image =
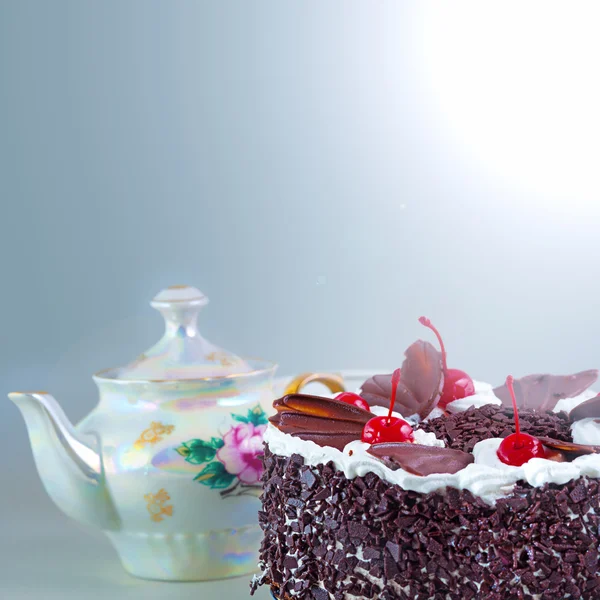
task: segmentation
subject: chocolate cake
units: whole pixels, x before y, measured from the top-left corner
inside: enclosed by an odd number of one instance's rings
[[[407,349],[402,367],[390,375],[378,375],[364,382],[357,394],[346,392],[333,398],[295,393],[276,400],[265,440],[262,509],[258,515],[264,534],[261,550],[261,575],[253,579],[252,592],[265,583],[278,600],[404,599],[409,600],[543,600],[600,598],[600,396],[589,390],[599,376],[595,369],[568,376],[530,375],[493,388],[447,366],[444,346],[440,350],[420,339]]]

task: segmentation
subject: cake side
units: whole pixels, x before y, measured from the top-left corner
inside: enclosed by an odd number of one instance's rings
[[[300,455],[285,457],[273,455],[267,445],[265,452],[263,508],[258,517],[265,534],[261,549],[261,560],[264,570],[262,582],[269,584],[276,597],[319,600],[363,598],[433,600],[485,599],[494,600],[554,600],[565,597],[587,600],[600,597],[600,574],[598,567],[600,496],[597,479],[579,478],[564,485],[548,484],[536,488],[520,482],[510,495],[491,506],[469,492],[449,488],[445,493],[422,494],[391,485],[373,473],[348,479],[331,464],[307,466]]]

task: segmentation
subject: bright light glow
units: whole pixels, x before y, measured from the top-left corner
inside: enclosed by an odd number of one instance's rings
[[[439,115],[439,122],[434,125],[451,138],[450,143],[472,164],[501,181],[503,185],[522,188],[538,197],[540,202],[567,203],[570,210],[587,210],[596,205],[600,208],[600,93],[600,2],[539,2],[535,1],[494,3],[477,1],[426,3],[420,5],[420,31],[415,37],[416,51],[421,54],[424,82],[435,104],[433,113]]]

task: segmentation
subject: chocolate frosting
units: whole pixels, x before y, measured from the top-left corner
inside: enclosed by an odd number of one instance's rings
[[[600,394],[580,404],[570,411],[569,416],[574,421],[586,418],[595,418],[600,417]]]
[[[417,475],[424,476],[436,473],[443,473],[454,474],[475,461],[472,454],[453,449],[409,443],[391,442],[372,445],[366,452],[380,459],[390,468],[394,470],[401,468],[410,473]]]
[[[533,374],[514,380],[514,388],[518,408],[525,408],[540,411],[552,411],[560,399],[575,397],[583,392],[596,382],[598,375],[598,371],[594,369],[570,375]],[[506,384],[494,388],[493,392],[502,402],[505,407],[512,408],[512,400]]]
[[[405,353],[405,359],[401,368],[401,379],[398,385],[394,410],[407,417],[417,414],[422,419],[426,417],[438,403],[443,390],[444,378],[441,352],[428,342],[419,340],[410,346]],[[388,375],[376,375],[365,381],[361,389],[361,395],[371,406],[378,406],[389,407],[392,388],[392,374]]]

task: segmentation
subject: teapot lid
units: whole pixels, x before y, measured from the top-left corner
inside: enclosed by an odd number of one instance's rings
[[[117,379],[124,380],[184,380],[223,377],[250,372],[252,368],[245,360],[214,345],[202,337],[197,326],[198,313],[208,302],[208,298],[199,290],[194,287],[178,285],[170,287],[158,293],[149,304],[161,313],[165,321],[165,333],[157,343],[132,362],[118,370]]]

